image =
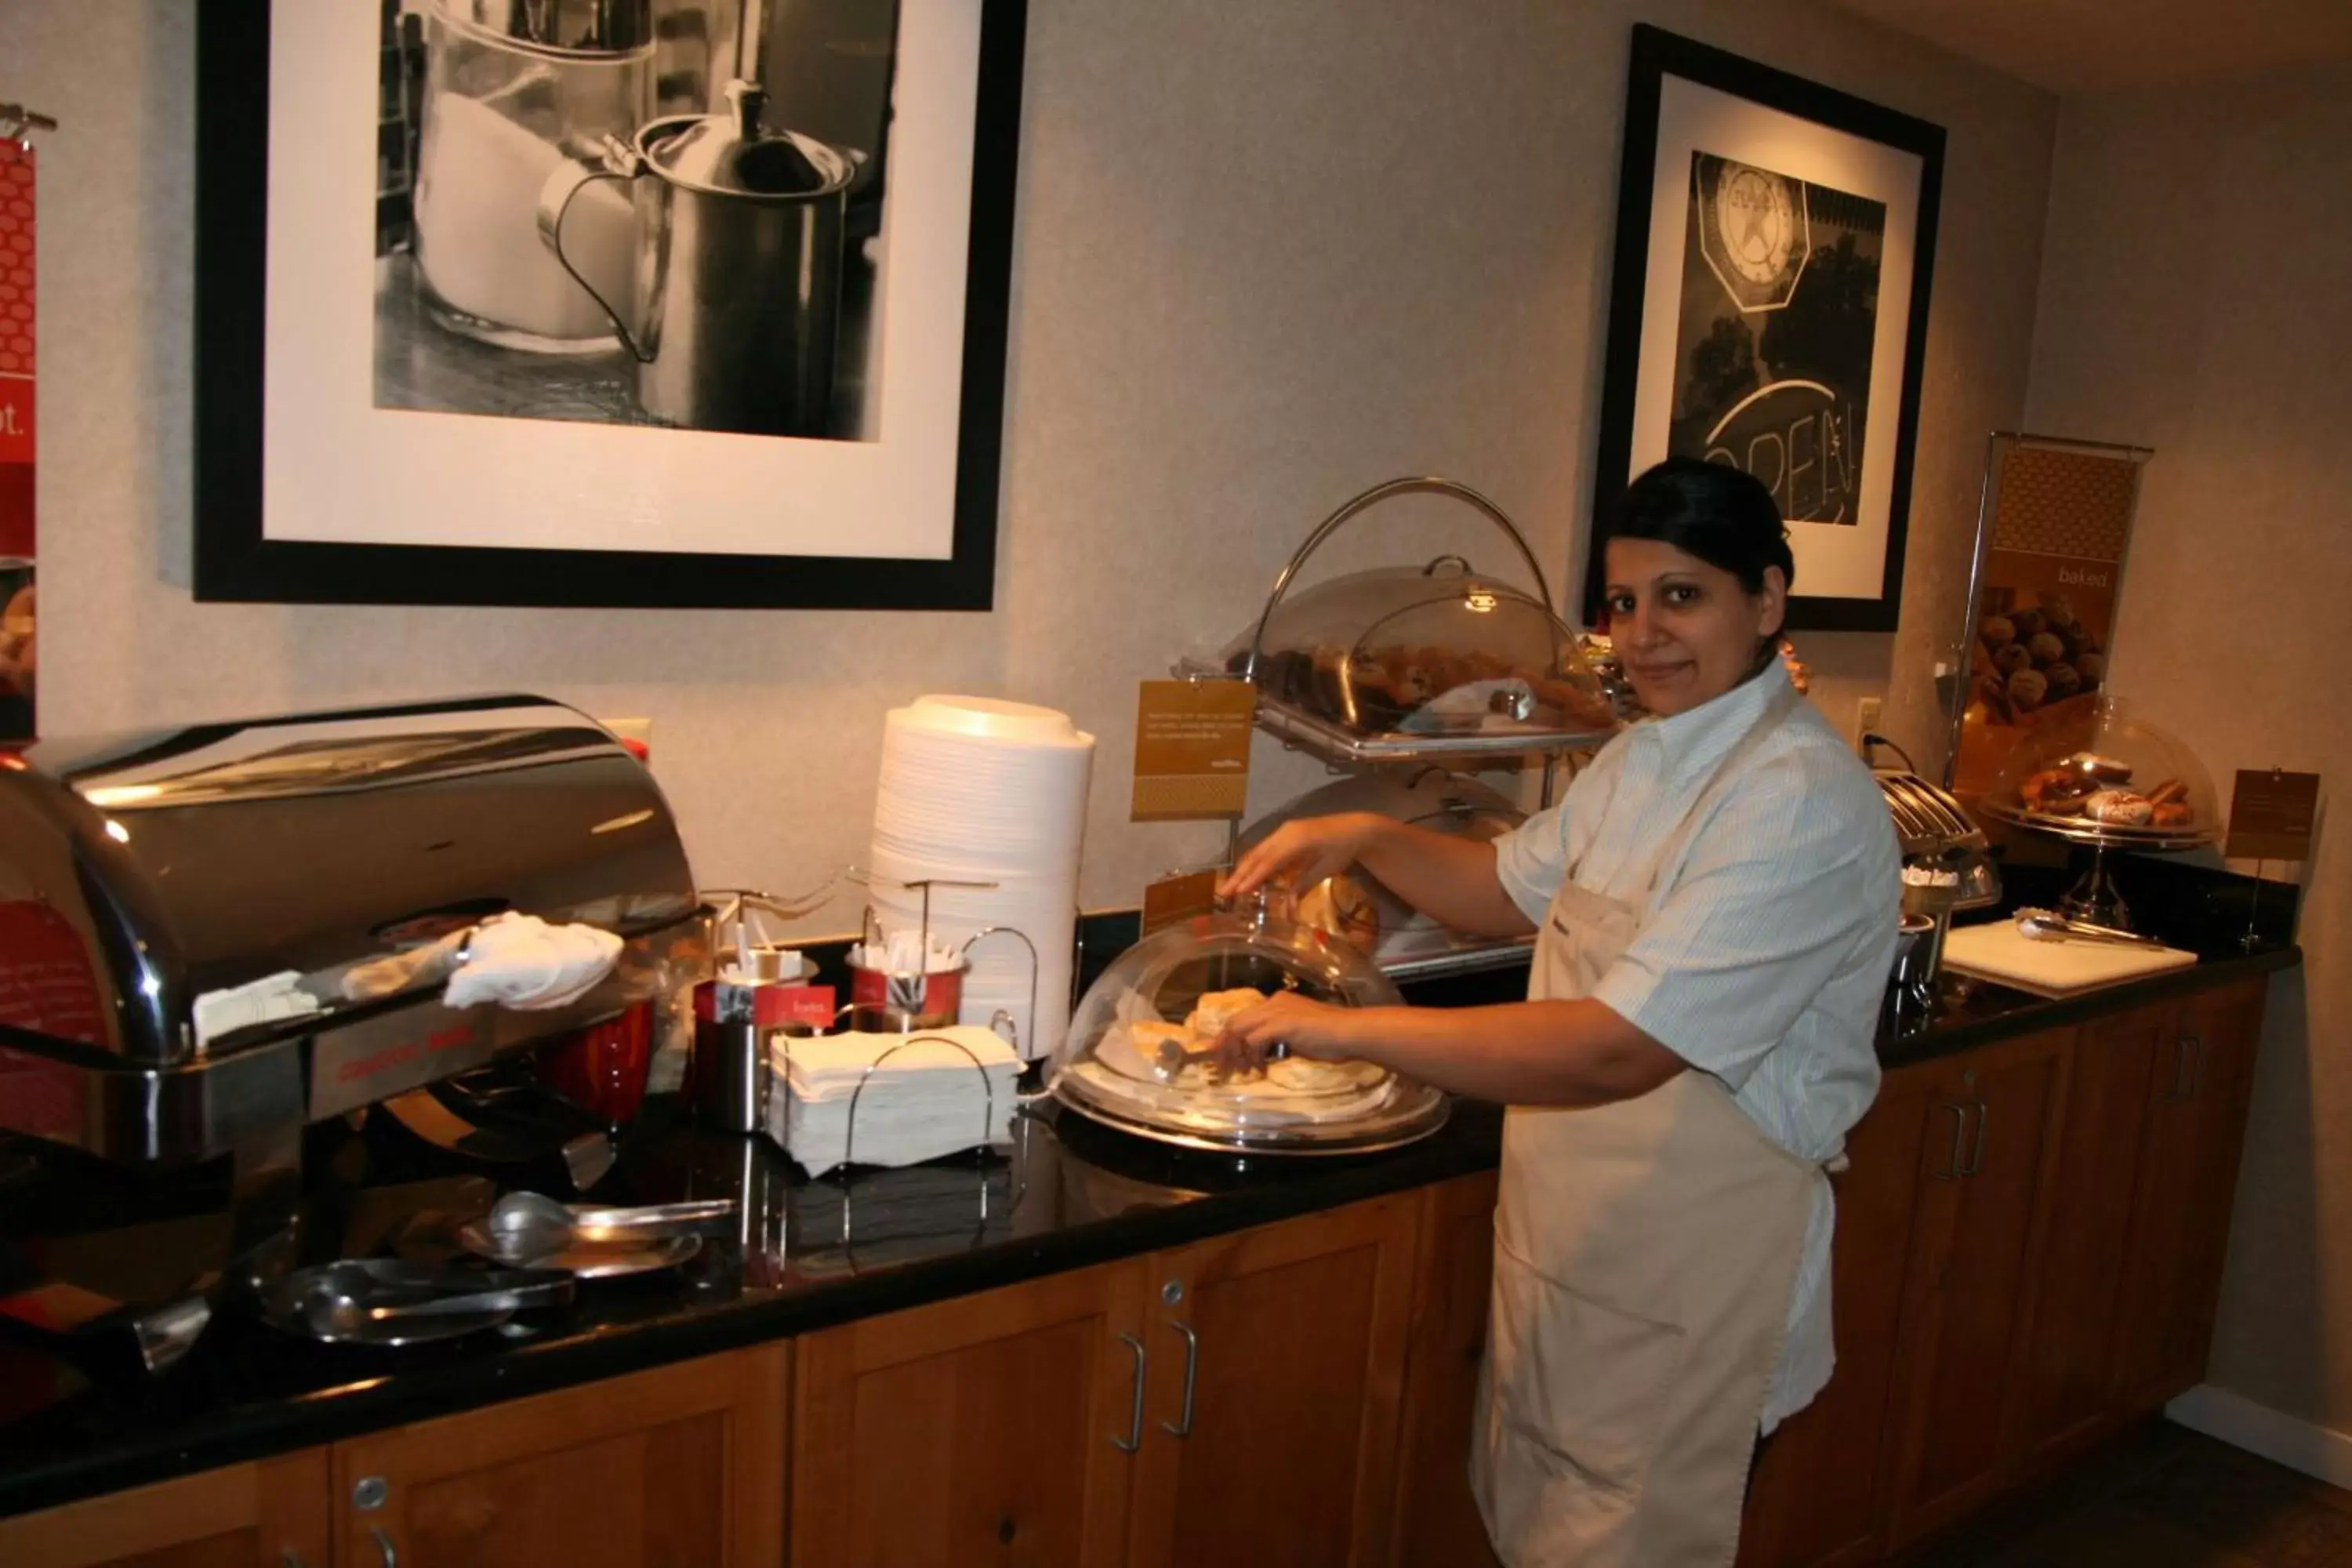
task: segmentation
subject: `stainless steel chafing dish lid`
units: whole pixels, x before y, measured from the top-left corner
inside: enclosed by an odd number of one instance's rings
[[[601,726],[572,708],[531,696],[499,696],[205,724],[131,736],[41,742],[17,757],[0,756],[0,1040],[32,1036],[134,1068],[181,1067],[264,1036],[311,1031],[333,1024],[337,982],[352,968],[415,949],[504,910],[596,925],[627,937],[680,921],[698,903],[675,823],[649,772]],[[330,1001],[324,1016],[200,1042],[194,1022],[197,997],[291,971]]]

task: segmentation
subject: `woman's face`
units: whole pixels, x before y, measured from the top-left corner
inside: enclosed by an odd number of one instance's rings
[[[1606,604],[1612,642],[1639,700],[1654,714],[1669,717],[1691,710],[1731,690],[1755,670],[1759,639],[1778,635],[1785,615],[1786,580],[1779,567],[1767,567],[1762,593],[1749,594],[1734,574],[1658,540],[1612,539],[1606,544]]]

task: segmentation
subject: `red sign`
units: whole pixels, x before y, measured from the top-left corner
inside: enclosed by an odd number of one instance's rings
[[[37,678],[34,481],[37,415],[35,391],[35,153],[16,141],[0,140],[0,745],[30,739],[35,732],[35,691]]]

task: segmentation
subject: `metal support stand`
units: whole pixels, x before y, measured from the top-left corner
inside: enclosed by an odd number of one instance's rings
[[[2128,909],[2107,868],[2108,847],[2102,842],[2090,845],[2090,865],[2061,901],[2060,912],[2069,920],[2126,931],[2131,930]]]

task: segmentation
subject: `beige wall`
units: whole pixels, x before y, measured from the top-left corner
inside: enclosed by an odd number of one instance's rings
[[[1032,6],[997,605],[992,616],[202,606],[190,602],[192,14],[185,0],[10,0],[0,21],[5,89],[63,118],[43,153],[42,514],[47,722],[68,731],[454,689],[520,688],[655,721],[657,763],[704,880],[787,887],[863,854],[884,709],[929,689],[992,691],[1065,707],[1101,737],[1083,891],[1090,905],[1132,903],[1145,876],[1222,843],[1202,826],[1137,828],[1124,821],[1134,683],[1193,641],[1235,629],[1295,542],[1322,512],[1365,484],[1410,470],[1450,473],[1486,489],[1526,522],[1560,591],[1589,488],[1629,23],[1644,16],[1944,123],[1952,130],[1902,635],[1809,638],[1824,695],[1843,724],[1859,695],[1895,686],[1889,721],[1906,742],[1927,740],[1927,673],[1973,523],[1984,433],[2021,411],[2055,103],[2046,95],[1805,0],[1040,0]]]
[[[2320,771],[2337,795],[2352,776],[2352,700],[2339,679],[2352,569],[2352,182],[2343,153],[2352,142],[2352,67],[2340,65],[2204,92],[2070,100],[2063,111],[2033,363],[2029,420],[2036,430],[2154,447],[2128,564],[2110,685],[2190,742],[2226,792],[2235,769],[2274,765]],[[2272,1407],[2352,1433],[2352,1061],[2344,1049],[2352,1027],[2352,870],[2344,827],[2323,820],[2301,931],[2305,969],[2273,984],[2212,1373],[2213,1380]]]

